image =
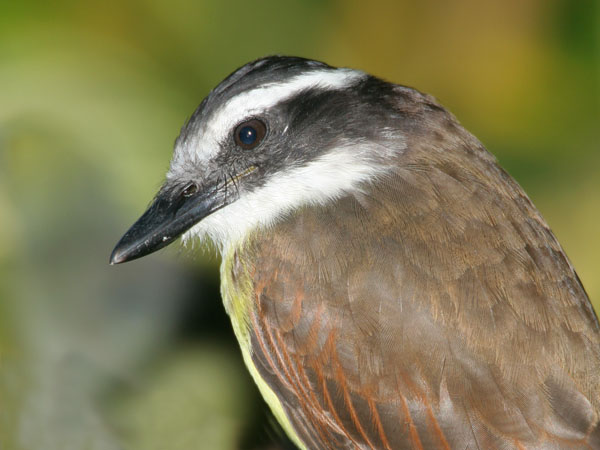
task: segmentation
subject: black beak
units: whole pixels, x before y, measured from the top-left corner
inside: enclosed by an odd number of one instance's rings
[[[148,210],[137,220],[118,242],[110,257],[110,265],[118,264],[139,258],[165,247],[202,219],[226,204],[226,193],[224,189],[215,189],[203,192],[191,193],[190,188],[196,186],[191,185],[184,189],[180,186],[174,188],[165,185],[159,192]]]

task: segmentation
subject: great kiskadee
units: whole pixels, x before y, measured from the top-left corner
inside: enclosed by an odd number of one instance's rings
[[[135,259],[165,246],[183,234],[183,240],[209,237],[222,252],[221,278],[222,296],[248,368],[278,420],[300,448],[461,449],[600,448],[600,339],[598,319],[575,271],[547,224],[524,192],[475,137],[429,95],[357,71],[295,57],[269,57],[246,64],[224,80],[205,98],[180,133],[166,180],[150,207],[122,238],[111,255],[112,264]]]

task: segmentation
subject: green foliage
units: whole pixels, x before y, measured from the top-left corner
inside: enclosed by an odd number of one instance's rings
[[[198,294],[197,273],[209,273],[216,283],[216,261],[211,256],[173,259],[162,254],[118,269],[107,267],[108,256],[119,235],[145,207],[163,177],[179,127],[210,89],[226,75],[250,59],[273,53],[296,54],[354,67],[435,94],[492,151],[525,188],[559,237],[593,300],[600,301],[600,241],[598,237],[600,182],[600,73],[597,1],[474,2],[320,1],[174,1],[80,2],[65,0],[54,2],[2,2],[0,15],[0,448],[144,449],[237,448],[257,406],[252,385],[228,336],[232,334],[225,321],[224,329],[182,340],[180,329],[192,296],[201,317],[219,313],[205,305],[220,303],[217,292]]]

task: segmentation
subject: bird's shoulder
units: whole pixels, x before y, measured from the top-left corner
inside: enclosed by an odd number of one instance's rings
[[[597,442],[600,367],[598,323],[578,278],[556,239],[522,190],[490,160],[467,171],[460,169],[461,160],[433,164],[417,155],[385,180],[328,206],[303,208],[260,237],[260,233],[240,256],[250,268],[254,307],[252,319],[254,358],[272,384],[289,387],[279,392],[290,413],[315,443],[340,440],[380,447],[402,448],[418,443],[426,448],[475,442],[482,448],[492,448],[508,442],[545,444]],[[490,178],[489,170],[499,171]]]

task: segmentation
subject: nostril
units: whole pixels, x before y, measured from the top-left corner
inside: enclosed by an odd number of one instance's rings
[[[197,193],[198,191],[198,186],[195,182],[191,182],[183,189],[182,194],[183,197],[190,197]]]

